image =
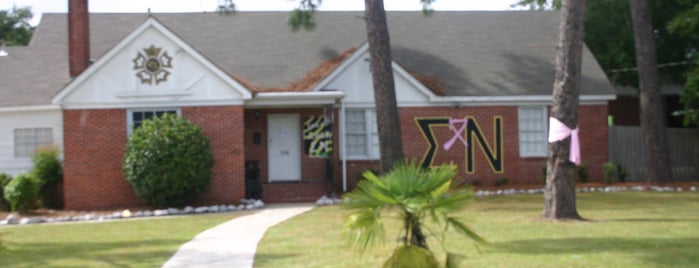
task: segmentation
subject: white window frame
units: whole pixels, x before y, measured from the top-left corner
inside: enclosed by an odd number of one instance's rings
[[[20,159],[31,158],[38,149],[44,146],[50,146],[54,144],[54,132],[53,127],[39,126],[41,127],[29,127],[15,128],[13,131],[13,155],[15,159]],[[26,131],[28,130],[32,131],[32,140],[24,143],[31,148],[31,152],[29,152],[22,150],[23,153],[20,154],[18,146],[18,131]],[[49,140],[43,142],[38,139],[37,130],[48,130],[48,134]]]
[[[378,129],[375,109],[371,108],[364,108],[360,109],[356,108],[351,108],[346,110],[342,116],[345,117],[343,121],[345,125],[344,128],[343,139],[345,139],[345,152],[344,154],[347,160],[376,160],[380,159],[380,151],[378,141]],[[350,134],[363,134],[366,148],[365,150],[366,154],[359,155],[359,154],[351,155],[348,147],[350,146],[348,136]],[[364,131],[358,132],[349,129],[346,115],[351,112],[362,112],[364,116],[364,122],[365,126]]]
[[[521,106],[518,110],[518,123],[519,127],[518,132],[519,147],[520,157],[546,157],[548,153],[548,143],[547,139],[548,133],[547,110],[547,106]],[[526,123],[527,120],[538,120],[539,129],[531,129]],[[528,134],[534,135],[539,134],[539,140],[534,142],[523,137]],[[524,113],[531,113],[532,116],[537,118],[533,118],[524,119]],[[529,145],[533,145],[539,149],[531,149]]]
[[[146,108],[142,109],[129,109],[127,112],[127,132],[129,137],[133,132],[134,128],[133,129],[134,123],[134,113],[141,112],[151,112],[155,113],[160,112],[168,112],[175,111],[178,116],[181,116],[181,109],[179,108]]]

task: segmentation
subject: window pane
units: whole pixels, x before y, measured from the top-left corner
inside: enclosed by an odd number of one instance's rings
[[[31,157],[37,149],[41,147],[46,146],[53,144],[53,134],[51,128],[31,128],[27,129],[14,129],[14,151],[15,157]]]
[[[521,156],[546,156],[547,147],[546,112],[545,107],[519,107],[519,126],[520,148],[520,152]]]

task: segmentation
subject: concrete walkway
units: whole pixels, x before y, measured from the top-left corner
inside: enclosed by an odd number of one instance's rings
[[[252,267],[257,246],[267,229],[287,219],[312,209],[314,204],[304,204],[272,205],[254,214],[243,216],[232,220],[202,232],[193,239],[181,246],[178,250],[163,266],[167,268],[176,267]]]

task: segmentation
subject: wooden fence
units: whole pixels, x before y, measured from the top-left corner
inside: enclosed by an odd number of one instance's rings
[[[644,181],[646,177],[645,149],[641,127],[613,126],[609,128],[609,161],[623,166],[628,171],[627,181]],[[666,133],[667,137],[672,171],[675,181],[694,181],[699,180],[699,129],[690,129],[668,128]]]

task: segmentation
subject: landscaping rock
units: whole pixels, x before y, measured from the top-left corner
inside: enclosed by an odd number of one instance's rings
[[[149,217],[153,216],[154,213],[148,210],[145,211],[144,210],[142,216],[145,217]]]
[[[323,206],[323,205],[327,205],[329,204],[328,201],[332,202],[327,196],[323,195],[323,196],[319,198],[316,202],[316,205]],[[330,204],[332,204],[331,202]]]
[[[241,211],[246,209],[246,205],[244,204],[240,204],[239,206],[238,204],[237,210]]]
[[[219,212],[219,207],[215,205],[214,206],[210,206],[208,209],[209,212]]]
[[[218,207],[220,212],[224,212],[228,211],[228,209],[226,205],[219,205],[219,207]]]
[[[156,216],[164,216],[169,215],[168,210],[162,209],[161,210],[157,210],[153,211],[153,215]]]
[[[124,218],[130,218],[132,216],[132,212],[131,214],[130,210],[126,209],[121,212],[121,217]]]
[[[204,206],[203,207],[199,207],[195,209],[195,213],[205,213],[209,211],[209,208]]]
[[[195,211],[193,207],[189,206],[186,206],[184,209],[184,213],[187,214],[195,213],[193,212]]]
[[[695,192],[697,191],[697,187],[696,186],[692,186],[690,189],[690,191]]]
[[[12,225],[17,224],[19,223],[19,219],[16,213],[11,213],[4,219],[4,223],[5,221],[7,225]]]
[[[182,214],[182,211],[176,208],[168,208],[167,210],[169,215],[178,215]]]
[[[263,201],[258,199],[259,200],[254,201],[253,206],[254,204],[254,207],[259,209],[260,208],[264,208],[265,206],[264,202]]]
[[[250,210],[254,209],[254,205],[252,204],[246,204],[245,207],[246,210]]]
[[[235,205],[231,204],[232,205],[228,205],[227,208],[228,211],[236,211],[237,209],[237,207]]]

